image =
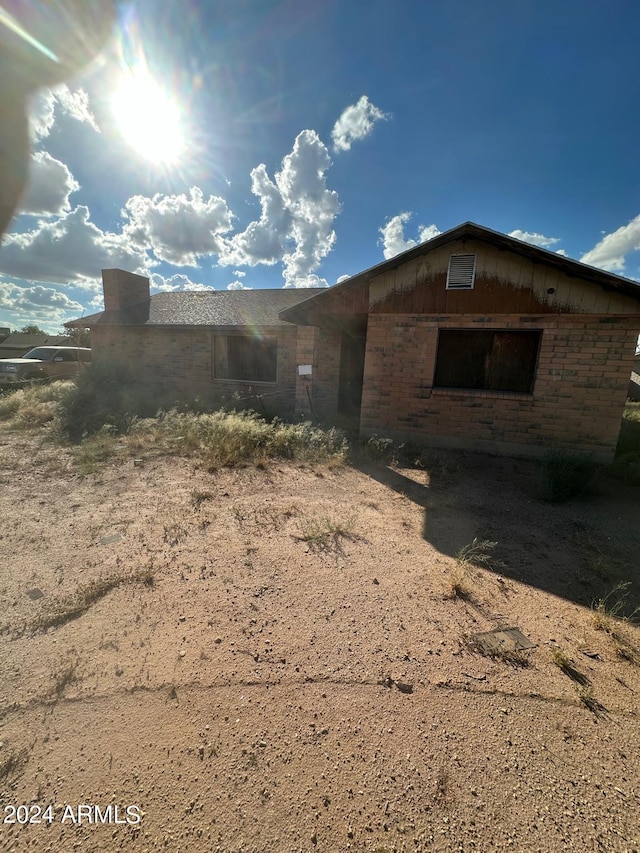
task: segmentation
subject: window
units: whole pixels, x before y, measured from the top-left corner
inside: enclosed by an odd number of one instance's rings
[[[473,289],[475,276],[475,268],[476,258],[475,254],[460,254],[450,256],[447,276],[446,289]]]
[[[72,351],[66,350],[60,350],[56,352],[54,358],[57,358],[65,362],[74,362],[79,360],[78,354]]]
[[[434,381],[434,387],[439,387],[531,393],[533,389],[538,352],[541,335],[539,331],[440,330],[439,334]]]
[[[257,338],[239,335],[232,335],[228,336],[216,335],[214,339],[214,378],[241,381],[266,382],[277,382],[277,339],[273,337],[263,337]]]

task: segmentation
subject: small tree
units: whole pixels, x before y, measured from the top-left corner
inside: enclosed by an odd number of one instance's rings
[[[90,348],[91,344],[90,339],[90,330],[85,328],[63,328],[62,333],[68,340],[70,346],[86,347]]]
[[[22,333],[34,335],[41,335],[46,336],[50,334],[35,324],[24,325],[20,331]]]

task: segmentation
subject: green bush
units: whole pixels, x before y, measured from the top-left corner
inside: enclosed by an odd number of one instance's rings
[[[553,450],[546,458],[543,463],[543,479],[541,497],[545,500],[558,503],[567,501],[590,493],[594,488],[597,466],[593,458],[587,455],[560,450]]]
[[[397,450],[393,440],[390,438],[373,435],[368,439],[363,448],[366,455],[372,459],[390,463],[395,459]]]
[[[59,427],[62,433],[73,442],[79,442],[85,437],[95,434],[105,427],[111,428],[117,433],[126,433],[135,418],[153,415],[156,408],[150,395],[141,384],[135,381],[127,368],[119,364],[98,362],[91,365],[79,376],[77,384],[65,398],[60,401],[59,412]]]

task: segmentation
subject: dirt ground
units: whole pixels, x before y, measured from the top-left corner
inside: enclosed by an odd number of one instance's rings
[[[637,571],[640,493],[610,480],[596,497],[558,507],[537,500],[539,466],[529,462],[439,452],[424,469],[296,467],[289,465],[208,473],[186,459],[121,457],[82,477],[67,453],[26,435],[0,435],[0,748],[1,850],[6,851],[189,851],[193,853],[280,851],[640,851],[640,629],[627,624],[597,630],[590,604]],[[483,655],[468,644],[469,634],[516,625],[536,646],[513,660]],[[497,542],[486,567],[460,566],[454,555],[475,538]]]

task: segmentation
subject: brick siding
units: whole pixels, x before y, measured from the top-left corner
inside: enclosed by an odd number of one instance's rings
[[[532,317],[509,314],[491,318],[471,316],[371,315],[369,319],[361,425],[362,435],[381,434],[401,438],[429,439],[436,444],[537,456],[553,447],[589,452],[604,460],[611,460],[619,433],[621,412],[625,402],[637,336],[637,319],[632,317],[565,315]],[[524,394],[432,388],[439,329],[541,329],[542,335],[533,394]]]
[[[97,326],[92,329],[92,344],[95,360],[118,362],[128,366],[133,372],[157,398],[159,406],[166,406],[199,398],[204,404],[212,406],[233,401],[234,395],[245,400],[246,404],[269,415],[293,417],[296,385],[296,327],[271,329],[268,333],[278,338],[277,383],[240,382],[214,379],[212,375],[212,330],[204,328],[163,328],[124,326]]]
[[[297,364],[312,364],[312,377],[298,377],[296,385],[296,414],[300,417],[307,418],[312,417],[319,420],[329,420],[337,414],[338,402],[341,334],[337,332],[332,332],[311,326],[299,326],[298,333]]]

